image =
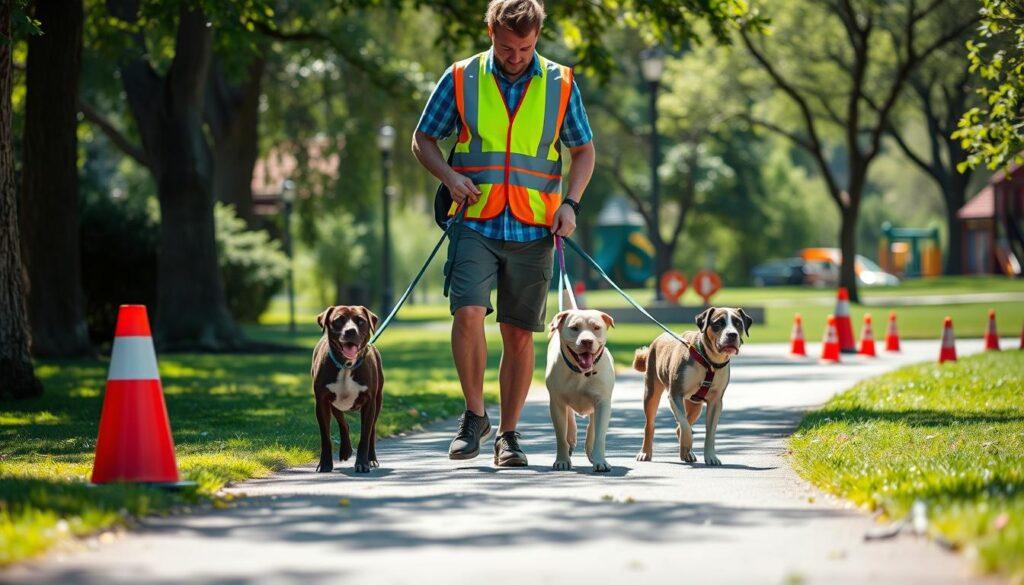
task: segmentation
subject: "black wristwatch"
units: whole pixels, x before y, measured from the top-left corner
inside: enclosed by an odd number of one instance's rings
[[[573,210],[575,215],[578,216],[580,211],[580,203],[565,197],[561,203],[563,205],[569,205]]]

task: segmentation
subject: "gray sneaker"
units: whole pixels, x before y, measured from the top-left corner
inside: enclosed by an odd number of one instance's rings
[[[519,445],[518,440],[520,434],[515,431],[508,431],[496,437],[494,444],[494,464],[500,467],[524,467],[528,465],[527,458],[525,454]]]
[[[486,413],[481,417],[467,409],[460,417],[458,431],[449,448],[449,458],[453,460],[461,460],[474,458],[479,454],[480,442],[491,433],[491,425]]]

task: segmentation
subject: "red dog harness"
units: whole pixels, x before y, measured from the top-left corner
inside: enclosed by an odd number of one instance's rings
[[[706,401],[706,396],[712,385],[715,376],[716,370],[725,367],[729,363],[728,359],[724,364],[713,364],[717,367],[712,367],[713,365],[702,353],[697,347],[697,345],[690,345],[690,357],[706,369],[706,374],[698,390],[689,400],[696,402]]]

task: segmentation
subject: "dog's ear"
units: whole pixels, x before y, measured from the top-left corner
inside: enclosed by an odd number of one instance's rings
[[[752,324],[752,319],[742,308],[738,308],[737,312],[743,322],[744,328],[744,332],[749,338],[749,329]]]
[[[365,307],[361,307],[363,312],[370,324],[370,331],[371,335],[375,333],[379,322],[379,317],[374,313]]]
[[[334,306],[330,306],[323,311],[317,316],[316,321],[321,330],[324,330],[329,322],[330,316],[332,312],[335,308]]]
[[[715,310],[715,307],[709,307],[695,317],[695,321],[700,331],[704,331],[710,322],[712,316]]]
[[[607,314],[602,312],[601,316],[605,323],[608,328],[614,328],[615,324],[614,320],[611,316]]]
[[[549,339],[553,336],[554,332],[560,328],[565,319],[568,315],[570,311],[562,311],[556,314],[549,325],[548,334]]]

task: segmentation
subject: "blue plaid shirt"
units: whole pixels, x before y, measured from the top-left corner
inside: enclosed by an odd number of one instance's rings
[[[449,67],[436,86],[421,116],[417,130],[438,139],[442,139],[461,129],[461,121],[458,114],[454,92],[454,85],[451,66]],[[502,213],[490,220],[465,220],[465,225],[486,237],[503,241],[526,242],[549,236],[551,230],[542,226],[532,226],[518,221],[507,206]],[[579,90],[574,79],[571,96],[560,133],[560,142],[567,147],[572,148],[586,144],[592,140],[593,135]],[[494,64],[493,49],[486,52],[486,66],[497,77],[500,89],[510,108],[515,109],[523,96],[528,78],[544,74],[535,53],[531,63],[529,75],[523,75],[511,83]]]

